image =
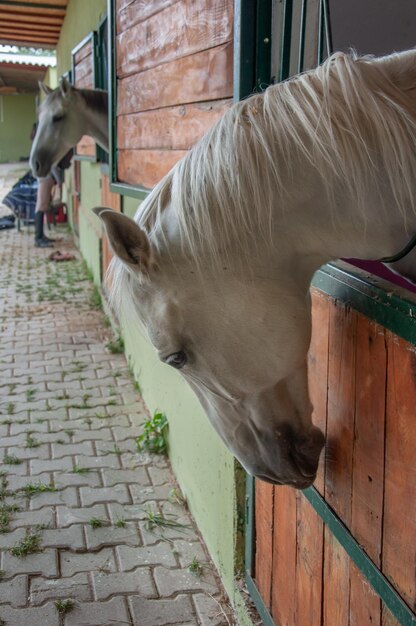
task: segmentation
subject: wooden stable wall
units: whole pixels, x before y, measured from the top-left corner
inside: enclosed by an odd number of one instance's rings
[[[116,0],[116,38],[117,120],[117,177],[119,181],[148,188],[153,187],[224,112],[231,102],[233,91],[233,0],[155,0],[149,3],[138,0]]]
[[[416,605],[416,348],[374,322],[330,297],[313,290],[313,335],[310,353],[310,384],[314,410],[314,422],[326,432],[328,442],[326,458],[322,457],[316,486],[372,560],[381,570],[413,611]],[[385,607],[301,492],[285,487],[274,487],[256,480],[256,533],[255,580],[264,601],[278,626],[390,626],[400,624]]]
[[[93,40],[92,36],[88,41],[73,53],[73,83],[75,87],[83,89],[93,89],[95,86],[94,59]],[[83,136],[77,145],[75,151],[76,155],[81,156],[95,158],[96,154],[96,145],[94,139],[88,136]]]

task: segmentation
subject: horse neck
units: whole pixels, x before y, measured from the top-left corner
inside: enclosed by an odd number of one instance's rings
[[[88,135],[94,138],[97,143],[104,149],[109,151],[108,122],[108,92],[100,90],[94,90],[80,89],[79,91],[82,97],[84,108],[84,116],[85,130],[84,134]]]

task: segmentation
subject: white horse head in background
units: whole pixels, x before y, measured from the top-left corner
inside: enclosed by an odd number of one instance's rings
[[[375,259],[398,252],[416,231],[415,191],[416,175],[416,52],[412,51],[379,59],[335,54],[322,66],[234,105],[151,192],[138,210],[134,221],[107,208],[94,209],[104,222],[115,256],[113,263],[113,299],[119,306],[131,301],[162,361],[179,370],[194,390],[210,420],[230,450],[250,473],[270,482],[304,488],[313,482],[325,436],[312,423],[307,377],[307,357],[311,328],[309,285],[314,272],[325,262],[343,257]],[[395,268],[414,279],[412,260],[406,259]]]
[[[39,109],[37,130],[32,146],[30,157],[30,164],[34,176],[41,177],[47,176],[51,170],[79,141],[85,135],[91,135],[103,149],[108,150],[108,93],[102,90],[76,89],[63,77],[58,88],[53,90],[40,81],[39,86],[46,96]]]

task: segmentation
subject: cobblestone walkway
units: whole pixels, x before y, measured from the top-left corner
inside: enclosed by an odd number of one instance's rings
[[[49,250],[34,249],[32,232],[0,231],[0,325],[1,329],[0,368],[0,626],[105,626],[230,625],[234,623],[215,571],[177,489],[167,459],[137,452],[135,440],[148,413],[135,388],[123,354],[112,354],[107,343],[114,337],[98,305],[98,298],[79,259],[62,264],[48,261]],[[65,229],[58,249],[77,254]]]

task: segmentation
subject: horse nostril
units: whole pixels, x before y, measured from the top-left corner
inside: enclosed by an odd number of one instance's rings
[[[39,161],[37,161],[39,160],[35,161],[35,173],[39,173],[41,165]]]

